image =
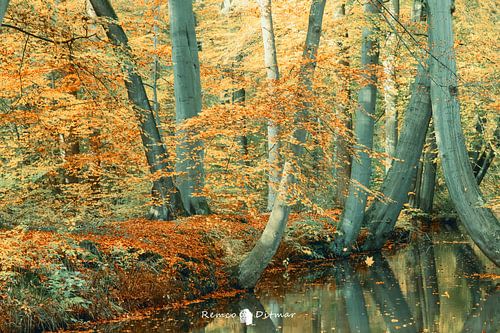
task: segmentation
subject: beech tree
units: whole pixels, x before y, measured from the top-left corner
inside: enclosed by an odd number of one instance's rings
[[[431,57],[430,62],[432,110],[436,133],[436,139],[445,180],[450,196],[459,215],[461,221],[468,233],[484,254],[498,266],[500,266],[500,223],[490,209],[486,207],[470,163],[461,126],[460,107],[458,100],[458,82],[455,55],[453,47],[454,43],[452,23],[452,16],[453,2],[449,0],[427,0],[428,9],[429,41]]]
[[[178,142],[176,150],[176,162],[177,182],[185,208],[191,214],[209,214],[209,208],[206,198],[200,194],[204,186],[205,170],[204,172],[203,158],[204,154],[202,144],[199,140],[193,139],[190,130],[182,127],[186,120],[196,116],[201,112],[202,103],[201,98],[200,68],[198,54],[198,45],[195,30],[195,23],[192,5],[192,1],[178,0],[169,0],[172,47],[172,58],[174,70],[174,86],[176,113],[176,120],[178,128],[176,134]]]
[[[336,162],[335,169],[335,174],[337,182],[335,197],[336,202],[341,206],[344,207],[346,198],[348,193],[352,159],[350,151],[351,149],[349,140],[341,135],[337,135],[335,142],[335,158]],[[348,110],[347,105],[351,95],[351,91],[349,87],[350,83],[349,77],[343,75],[342,88],[339,95],[341,101],[338,106],[339,111],[337,113],[340,120],[341,118],[344,127],[350,130],[352,129],[352,117]],[[341,51],[339,55],[339,65],[346,69],[349,67],[349,58],[345,44],[348,37],[347,29],[346,32],[340,36],[338,41]],[[346,12],[345,3],[338,3],[335,9],[334,18],[339,21],[345,18]]]
[[[152,193],[154,202],[151,211],[151,217],[155,219],[166,220],[174,219],[185,214],[185,210],[178,190],[171,175],[173,171],[167,161],[168,157],[168,152],[161,136],[157,119],[151,106],[141,77],[138,73],[128,43],[128,39],[122,27],[117,24],[117,16],[108,0],[90,0],[95,13],[98,17],[102,17],[110,20],[104,23],[107,37],[113,45],[118,58],[122,60],[122,67],[126,76],[125,83],[130,101],[136,113],[140,128],[142,141],[150,171],[155,176]],[[169,175],[163,175],[166,171]]]
[[[289,202],[291,195],[291,185],[298,183],[295,175],[298,170],[294,170],[294,167],[297,163],[300,153],[297,149],[297,145],[292,144],[291,147],[295,154],[293,156],[296,161],[285,161],[277,195],[273,204],[269,219],[263,232],[256,244],[250,252],[240,264],[237,271],[237,282],[238,286],[246,289],[253,289],[276,252],[280,243],[287,224],[289,214],[291,209]],[[321,34],[321,24],[326,0],[322,1],[313,0],[310,11],[308,33],[306,39],[304,55],[309,60],[313,60],[302,68],[303,79],[309,80],[315,65],[314,60],[316,56]],[[300,130],[300,117],[295,117],[295,129],[293,132],[294,137],[297,138],[297,134]],[[276,59],[275,47],[274,54],[271,54],[271,59]],[[310,88],[310,80],[307,86]],[[272,32],[272,19],[271,21],[271,30]],[[273,39],[272,45],[274,45],[274,36]],[[269,3],[269,13],[271,8]],[[266,59],[266,68],[268,63]]]
[[[398,38],[395,31],[390,31],[386,39],[385,47],[383,48],[385,56],[383,63],[385,78],[383,84],[385,108],[385,151],[388,156],[388,159],[386,163],[386,171],[390,168],[391,162],[394,157],[395,152],[398,141],[398,116],[397,103],[398,89],[396,81],[396,75],[395,66]],[[398,0],[391,0],[387,2],[386,7],[388,10],[387,18],[393,25],[399,18],[400,4]]]
[[[430,85],[429,73],[423,64],[418,64],[416,77],[412,87],[410,100],[405,111],[400,137],[395,152],[395,157],[385,177],[380,190],[383,195],[383,199],[376,199],[365,214],[364,221],[369,233],[363,247],[368,250],[374,250],[379,249],[384,245],[393,229],[403,206],[408,200],[408,194],[411,189],[417,166],[425,141],[426,133],[431,116]],[[425,15],[418,15],[419,20],[425,19]]]
[[[374,121],[373,116],[375,112],[377,92],[376,84],[377,78],[375,67],[379,60],[379,45],[377,40],[374,25],[363,28],[362,47],[362,64],[365,71],[364,78],[365,82],[359,92],[358,99],[359,106],[356,110],[354,120],[355,150],[356,156],[352,158],[351,181],[349,188],[349,195],[346,201],[340,224],[338,225],[333,250],[337,255],[342,256],[349,254],[352,246],[357,237],[363,221],[364,213],[371,174],[371,159],[370,155],[373,144]],[[367,2],[364,7],[367,18],[374,18],[378,17],[380,5],[373,2]]]
[[[277,59],[274,30],[272,15],[272,0],[259,0],[260,18],[261,22],[262,38],[264,49],[264,62],[266,69],[267,78],[270,82],[270,89],[272,89],[273,81],[279,80],[280,74]],[[267,138],[269,173],[267,205],[267,210],[271,211],[277,195],[277,187],[280,182],[281,167],[280,154],[280,145],[279,136],[280,130],[278,125],[269,119],[267,127]]]
[[[408,200],[408,193],[411,188],[413,177],[424,145],[426,132],[431,116],[430,91],[428,72],[419,64],[417,77],[413,85],[412,94],[405,115],[399,141],[396,148],[395,157],[381,187],[381,191],[384,196],[384,200],[376,200],[367,211],[364,217],[365,223],[369,231],[369,235],[363,246],[367,249],[380,249],[385,243],[393,229],[403,206]]]

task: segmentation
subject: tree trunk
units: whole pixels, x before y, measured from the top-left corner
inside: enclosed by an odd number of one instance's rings
[[[131,51],[128,45],[128,40],[123,28],[116,23],[105,23],[106,33],[110,41],[115,47],[114,49],[122,63],[123,70],[126,76],[125,83],[129,100],[132,104],[138,119],[141,132],[141,137],[150,171],[152,174],[159,173],[153,182],[153,188],[152,192],[154,204],[151,210],[150,217],[154,219],[165,220],[170,220],[185,214],[185,211],[178,191],[174,184],[171,176],[161,176],[162,171],[170,173],[173,171],[166,161],[168,158],[168,153],[161,137],[155,117],[148,98],[141,78],[136,71],[136,67],[132,59]],[[93,8],[97,16],[117,21],[117,17],[109,1],[110,0],[90,0]]]
[[[495,156],[495,151],[489,147],[488,147],[484,153],[484,158],[477,173],[475,176],[477,184],[480,185],[482,181],[493,161]]]
[[[456,69],[456,64],[453,47],[452,14],[452,0],[428,0],[429,15],[428,15],[430,51],[432,55],[431,60],[430,73],[433,79],[431,83],[431,92],[433,116],[436,132],[436,139],[442,164],[445,181],[451,197],[460,219],[468,233],[484,254],[498,266],[500,266],[500,223],[490,210],[486,207],[472,170],[465,144],[465,139],[461,128],[460,109],[457,96],[458,92]]]
[[[9,0],[0,0],[0,26],[3,22],[3,20],[7,10],[9,2]]]
[[[204,152],[201,141],[191,138],[194,134],[189,129],[181,128],[186,120],[197,116],[201,111],[202,105],[201,94],[200,71],[198,53],[198,47],[195,30],[195,23],[192,5],[192,1],[180,0],[169,0],[172,47],[172,58],[174,70],[174,90],[175,98],[177,131],[176,135],[178,142],[176,148],[176,162],[177,182],[184,206],[189,214],[209,214],[209,208],[206,198],[200,194],[203,189],[205,175],[203,163]]]
[[[260,9],[262,36],[264,51],[264,61],[266,69],[267,78],[270,82],[270,89],[273,89],[273,81],[279,80],[279,71],[277,59],[272,13],[272,0],[258,0]],[[279,135],[280,131],[279,126],[270,120],[267,127],[268,135],[268,161],[269,165],[268,198],[267,210],[271,211],[277,195],[277,187],[280,182],[281,164]]]
[[[344,207],[347,196],[351,171],[351,161],[352,157],[350,153],[351,149],[349,140],[341,135],[337,135],[336,140],[335,155],[336,153],[336,164],[335,166],[337,183],[336,190],[336,201],[339,206]],[[350,79],[347,74],[342,74],[342,81],[339,96],[341,100],[345,101],[345,104],[339,103],[337,114],[342,123],[346,129],[351,130],[352,128],[352,117],[347,107],[351,96],[351,92],[349,87],[350,83]],[[340,57],[339,65],[345,68],[342,70],[346,73],[346,69],[350,66],[349,57],[347,54],[347,47],[345,47],[345,41],[348,37],[348,32],[346,31],[344,35],[339,38],[340,53],[339,57]],[[341,3],[336,8],[334,14],[334,19],[341,19],[345,17],[345,4]]]
[[[436,179],[437,165],[436,161],[437,155],[437,148],[434,130],[434,126],[430,124],[428,131],[426,141],[426,147],[423,158],[422,167],[422,173],[417,195],[417,203],[416,207],[429,215],[432,211],[433,202],[434,196]]]
[[[326,0],[313,0],[310,9],[307,35],[303,52],[303,63],[301,67],[301,81],[302,83],[308,91],[312,92],[312,80],[317,64],[316,60],[322,29],[322,24]],[[299,126],[295,131],[294,136],[300,145],[294,145],[293,149],[298,156],[302,155],[302,150],[300,144],[306,144],[307,131],[300,125],[308,121],[308,103],[305,103],[305,109],[297,114],[297,122]]]
[[[396,81],[395,65],[397,49],[397,42],[398,38],[395,32],[390,32],[387,38],[385,50],[386,56],[383,62],[383,66],[385,75],[385,80],[383,84],[385,107],[385,151],[388,156],[386,163],[386,172],[389,170],[391,163],[394,158],[398,139],[398,116],[397,103],[398,89]],[[390,0],[386,6],[392,15],[387,19],[394,23],[399,17],[399,0]]]
[[[356,110],[354,122],[354,126],[357,155],[352,160],[351,183],[349,187],[349,195],[347,199],[341,221],[337,228],[337,232],[333,246],[333,250],[336,255],[343,256],[347,255],[351,252],[351,248],[357,237],[362,224],[367,197],[367,190],[369,186],[371,175],[371,158],[369,155],[373,145],[373,139],[374,121],[373,116],[375,112],[377,91],[376,84],[377,79],[375,66],[378,64],[379,55],[378,42],[375,36],[375,26],[363,28],[362,55],[362,64],[366,72],[363,78],[367,81],[359,92],[358,100],[360,105]],[[364,6],[364,11],[367,16],[378,16],[379,12],[379,5],[368,1]]]
[[[287,202],[289,195],[289,188],[295,181],[293,175],[292,164],[289,162],[285,162],[278,193],[266,226],[261,236],[252,250],[241,263],[238,268],[237,277],[237,283],[238,287],[246,289],[253,289],[260,278],[263,272],[268,265],[278,248],[287,223],[290,211],[290,207]]]
[[[157,53],[158,47],[158,25],[157,21],[160,10],[160,6],[157,4],[155,4],[153,10],[155,12],[154,16],[153,31],[153,48],[154,52],[152,64],[152,78],[151,76],[152,84],[153,96],[152,105],[155,116],[160,125],[160,118],[159,111],[160,107],[158,95],[158,71],[160,66],[159,62],[159,58]],[[159,128],[160,134],[162,133],[161,128]]]
[[[375,201],[366,212],[365,223],[369,231],[369,235],[363,246],[365,250],[373,250],[380,249],[385,243],[393,229],[402,208],[408,199],[408,193],[411,187],[414,174],[424,145],[427,128],[431,117],[430,90],[428,74],[423,67],[419,66],[411,97],[404,117],[402,129],[394,160],[385,178],[380,190],[384,194],[384,199]]]

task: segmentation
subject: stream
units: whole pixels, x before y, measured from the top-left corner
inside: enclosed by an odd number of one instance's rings
[[[500,284],[498,278],[500,270],[488,261],[473,244],[457,231],[424,234],[409,245],[392,253],[373,255],[373,262],[360,260],[356,263],[345,261],[313,262],[309,264],[266,273],[254,294],[246,294],[231,298],[215,299],[191,305],[181,309],[159,311],[146,318],[103,324],[95,328],[100,332],[191,332],[195,333],[272,332],[302,333],[315,332],[441,332],[445,333],[464,332],[500,332]],[[251,324],[240,323],[240,315],[243,311],[251,316]]]

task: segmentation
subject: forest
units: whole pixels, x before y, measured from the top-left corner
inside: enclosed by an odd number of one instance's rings
[[[500,174],[496,156],[500,146],[498,64],[499,2],[495,0],[73,0],[0,0],[0,332],[44,332],[64,330],[111,332],[496,332],[500,327],[500,226]],[[244,322],[248,312],[254,323]]]

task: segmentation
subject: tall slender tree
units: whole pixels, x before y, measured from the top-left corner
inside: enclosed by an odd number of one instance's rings
[[[303,63],[301,67],[301,82],[308,91],[312,92],[312,83],[313,77],[317,64],[316,60],[322,31],[322,24],[326,0],[313,0],[310,7],[308,28],[303,53]],[[308,121],[309,115],[309,103],[304,103],[304,109],[297,113],[296,117],[297,129],[295,130],[294,137],[298,143],[291,148],[297,156],[303,155],[303,146],[306,142],[307,138],[307,132],[304,127],[304,124]]]
[[[183,128],[185,121],[198,115],[201,111],[202,106],[199,58],[192,1],[180,0],[169,0],[172,47],[172,58],[174,70],[174,88],[176,111],[176,120],[178,128],[176,134],[178,142],[176,149],[177,156],[175,169],[178,174],[177,182],[185,209],[191,214],[209,214],[209,208],[206,198],[200,194],[203,189],[205,174],[203,162],[204,152],[201,141],[191,138],[194,134],[189,129]]]
[[[335,155],[336,160],[335,171],[337,182],[335,200],[340,206],[344,207],[348,192],[349,182],[351,170],[351,161],[352,157],[350,153],[351,148],[349,140],[341,135],[336,136]],[[348,76],[343,74],[341,87],[338,96],[344,102],[339,102],[337,115],[342,121],[345,128],[351,131],[352,127],[352,116],[349,111],[347,106],[351,97],[350,80]],[[346,46],[345,46],[348,36],[347,29],[339,38],[338,44],[340,49],[339,60],[339,65],[347,69],[350,64]],[[337,21],[345,18],[346,12],[345,3],[343,2],[336,5],[334,17]],[[345,69],[343,72],[348,73]]]
[[[379,44],[376,36],[375,25],[371,24],[372,26],[363,28],[362,43],[362,64],[365,71],[364,80],[364,84],[360,90],[358,98],[359,105],[355,112],[354,129],[356,144],[355,148],[358,156],[352,158],[351,183],[349,189],[349,195],[347,199],[341,221],[337,228],[337,232],[333,246],[333,251],[340,256],[346,255],[351,252],[351,248],[357,237],[363,221],[364,213],[367,197],[367,189],[369,186],[371,175],[371,159],[370,154],[373,144],[374,121],[373,116],[375,112],[377,91],[376,84],[377,79],[375,66],[379,63]],[[368,19],[372,19],[378,17],[380,4],[370,1],[365,3],[364,7],[364,11]]]
[[[458,100],[458,86],[452,22],[452,11],[454,7],[452,0],[427,0],[429,13],[428,17],[430,54],[432,54],[431,60],[430,73],[432,77],[431,86],[431,97],[437,144],[446,184],[453,202],[461,221],[468,233],[484,254],[498,266],[500,265],[500,223],[490,209],[486,207],[470,163],[461,126],[460,107]]]
[[[398,116],[397,103],[398,89],[396,79],[395,63],[397,50],[398,38],[395,31],[390,31],[388,34],[385,47],[383,49],[384,56],[383,65],[385,77],[383,84],[385,107],[385,150],[388,157],[386,164],[386,172],[390,167],[390,165],[394,156],[398,139]],[[399,9],[400,5],[399,0],[389,0],[386,7],[390,14],[388,16],[388,20],[393,23],[399,19]]]
[[[295,151],[294,157],[297,161],[285,161],[277,195],[275,197],[270,216],[265,229],[254,247],[238,267],[237,274],[237,283],[239,287],[251,289],[255,286],[264,270],[268,265],[277,250],[286,226],[291,208],[288,202],[290,198],[290,187],[297,182],[294,168],[301,154]],[[305,64],[303,68],[302,74],[305,75],[304,79],[310,80],[315,67],[315,60],[321,32],[322,19],[326,0],[313,0],[311,7],[308,32],[304,54],[310,61],[309,64]],[[272,36],[272,46],[274,46],[274,33],[268,35],[269,31],[272,31],[272,19],[266,18],[266,22],[262,21],[263,32],[263,36]],[[264,19],[264,14],[271,14],[271,1],[261,2],[261,9],[268,8],[265,12],[261,12],[261,18]],[[266,54],[271,57],[265,61],[269,76],[269,65],[274,58],[274,64],[276,64],[276,53],[274,47],[274,53]],[[296,122],[293,134],[297,139],[297,133],[300,129],[300,124]],[[270,29],[264,35],[264,26]],[[296,149],[296,145],[291,145],[292,150]],[[277,64],[275,68],[277,74]]]
[[[272,12],[272,0],[258,0],[260,11],[260,15],[262,35],[264,50],[264,62],[266,69],[266,74],[272,89],[273,81],[279,80],[280,75],[278,66]],[[281,166],[280,155],[279,126],[273,121],[269,119],[267,129],[269,174],[268,187],[268,198],[267,209],[271,211],[277,195],[277,187],[280,182],[280,164]]]
[[[168,152],[159,131],[159,125],[152,109],[141,77],[138,73],[128,43],[128,39],[123,29],[117,22],[118,18],[109,0],[90,0],[95,13],[99,17],[103,17],[109,20],[104,23],[107,36],[114,46],[114,50],[121,61],[124,74],[126,75],[125,84],[128,93],[128,97],[138,118],[142,141],[151,174],[157,174],[153,183],[153,188],[152,192],[154,201],[151,212],[151,218],[163,220],[170,220],[185,214],[180,195],[170,175],[173,171],[167,161],[168,157]],[[165,171],[169,174],[164,175]]]

